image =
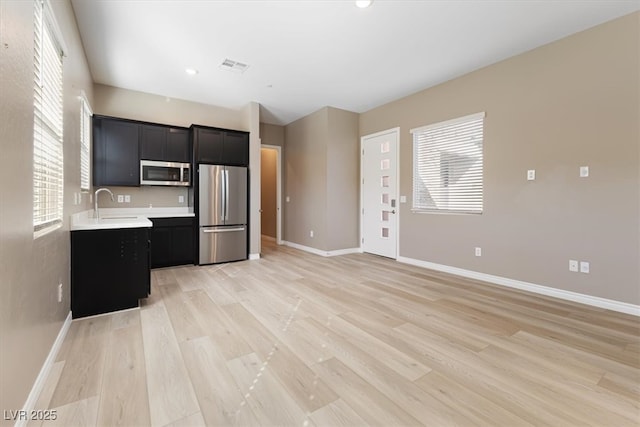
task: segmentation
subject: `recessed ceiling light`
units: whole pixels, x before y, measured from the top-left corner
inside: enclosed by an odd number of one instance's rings
[[[189,75],[194,75],[198,74],[198,70],[192,68],[188,68],[184,71]]]
[[[365,8],[369,7],[372,3],[372,0],[358,0],[355,2],[357,7],[361,8]]]

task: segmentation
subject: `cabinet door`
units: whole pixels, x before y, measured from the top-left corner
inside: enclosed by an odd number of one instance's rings
[[[222,161],[223,141],[223,132],[219,130],[196,128],[196,161],[201,163],[218,164]]]
[[[154,226],[151,231],[151,267],[154,268],[167,266],[171,265],[172,259],[172,238],[171,227],[157,227],[154,220]]]
[[[194,262],[193,249],[193,238],[194,230],[192,226],[179,226],[173,228],[172,231],[173,265],[189,264]]]
[[[189,132],[185,129],[177,129],[171,128],[167,130],[166,149],[166,160],[170,161],[191,163],[189,137]]]
[[[225,132],[223,154],[223,164],[237,166],[248,166],[249,162],[249,135],[245,133]]]
[[[141,125],[140,154],[140,159],[153,160],[166,160],[167,155],[166,151],[167,143],[167,129],[161,126],[145,125]]]
[[[139,186],[139,125],[125,121],[106,119],[97,119],[94,123],[94,186],[116,185],[121,186]]]

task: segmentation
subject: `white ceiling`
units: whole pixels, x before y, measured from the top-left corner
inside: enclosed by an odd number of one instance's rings
[[[236,109],[253,100],[261,104],[261,122],[286,124],[326,106],[362,112],[568,35],[640,9],[640,0],[459,0],[423,1],[377,0],[367,9],[358,9],[352,1],[300,1],[126,0],[72,0],[73,6],[94,82],[128,89]],[[244,74],[221,70],[220,65],[226,58],[249,64]],[[200,72],[192,77],[185,73],[185,68],[195,68]]]

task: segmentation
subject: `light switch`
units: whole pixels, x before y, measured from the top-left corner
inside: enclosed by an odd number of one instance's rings
[[[287,203],[290,202],[290,197],[288,196],[286,196],[286,201]]]
[[[481,247],[475,247],[475,256],[478,257],[482,256],[482,251]]]
[[[117,198],[117,202],[119,203],[123,203],[124,201],[124,195],[118,195]]]
[[[535,180],[535,170],[528,170],[527,173],[527,180],[531,180],[529,181]]]
[[[579,170],[580,176],[581,177],[588,177],[589,175],[589,167],[587,166],[581,166]]]
[[[406,200],[406,196],[402,196],[401,194],[400,199],[400,203],[406,203],[407,199]]]
[[[580,264],[580,272],[588,274],[590,271],[590,266],[589,262],[583,261],[581,261]]]
[[[184,203],[184,196],[182,195],[181,194],[178,198],[179,203],[182,203],[180,204]]]

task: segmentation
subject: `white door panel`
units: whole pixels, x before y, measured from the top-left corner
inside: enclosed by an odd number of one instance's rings
[[[398,131],[396,129],[362,138],[362,205],[362,239],[362,251],[396,259],[397,254],[397,219],[398,215],[397,192],[397,161]]]

